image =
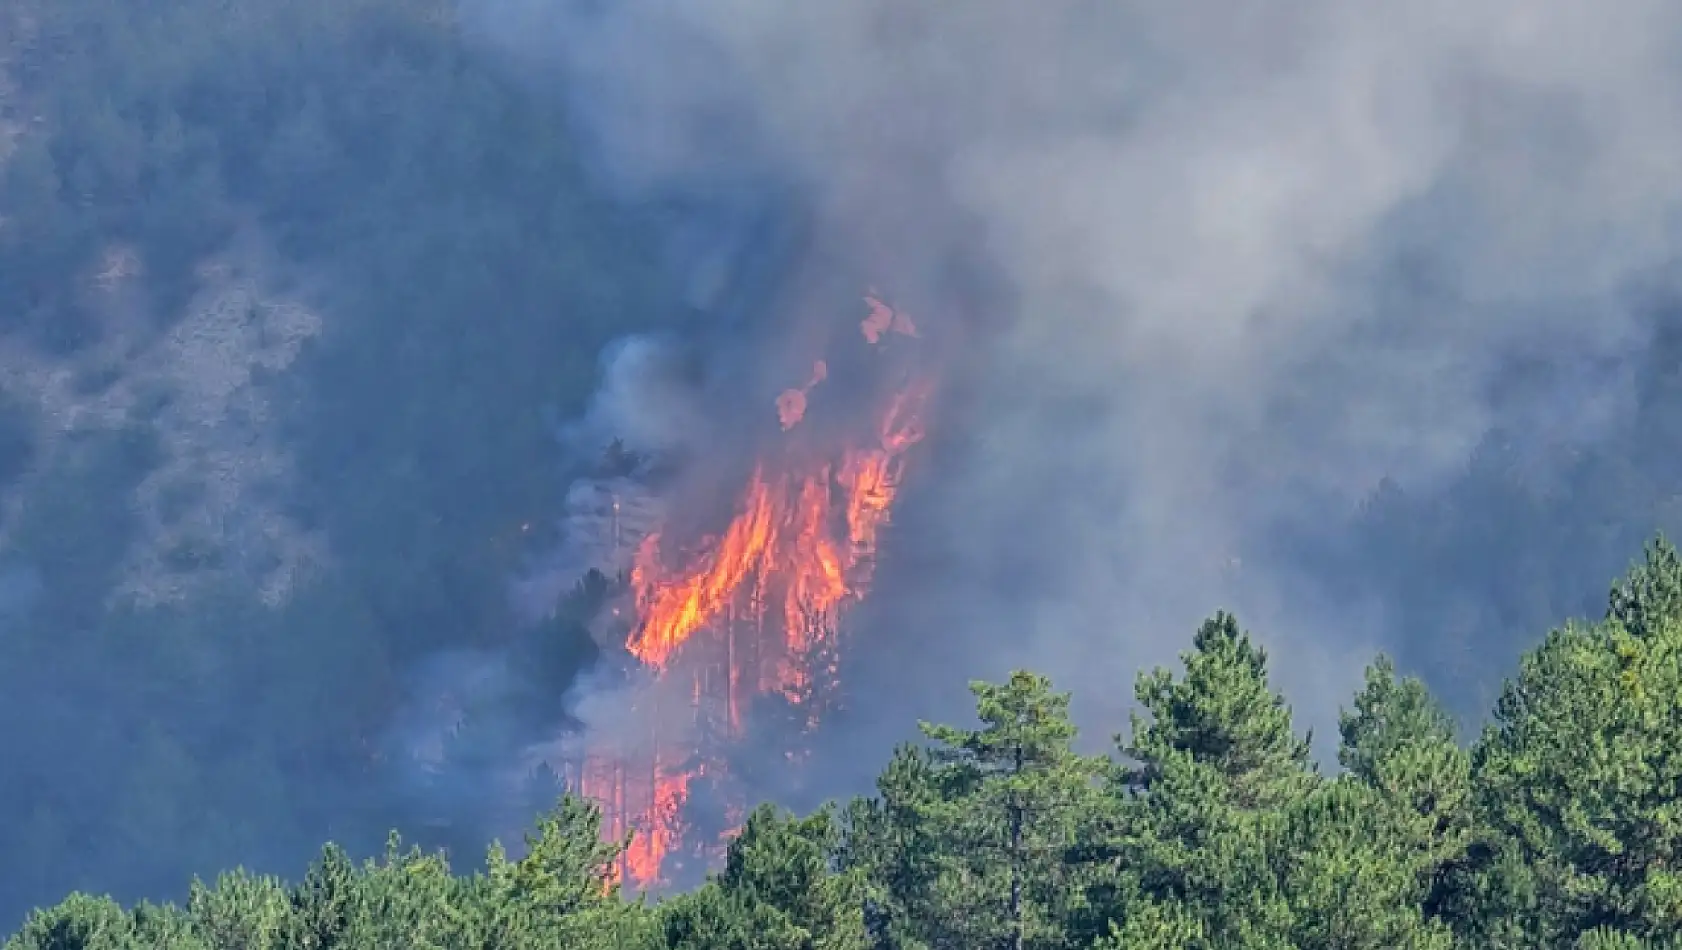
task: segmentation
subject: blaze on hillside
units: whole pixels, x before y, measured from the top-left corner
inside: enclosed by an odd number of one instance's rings
[[[878,550],[913,448],[921,442],[935,380],[921,364],[918,328],[911,318],[871,293],[848,345],[865,352],[837,354],[864,379],[834,380],[825,354],[815,354],[808,372],[766,406],[763,420],[744,423],[767,432],[725,510],[702,528],[691,527],[708,494],[678,478],[662,493],[661,516],[650,527],[638,500],[609,489],[602,493],[597,548],[606,547],[624,563],[624,593],[598,617],[598,637],[622,649],[628,674],[625,701],[610,728],[593,728],[559,767],[572,786],[603,805],[605,836],[631,838],[617,871],[621,880],[641,888],[662,883],[675,868],[696,869],[712,861],[742,821],[746,797],[729,752],[768,718],[782,720],[784,765],[796,769],[809,753],[802,741],[841,700],[839,674],[845,615],[869,593]]]

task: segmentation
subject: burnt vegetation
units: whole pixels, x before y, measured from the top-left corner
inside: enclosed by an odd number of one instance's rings
[[[6,950],[222,950],[226,948],[826,948],[1664,948],[1682,945],[1682,562],[1657,543],[1604,600],[1596,588],[1656,527],[1676,533],[1678,337],[1664,307],[1632,407],[1600,444],[1556,459],[1539,489],[1493,436],[1452,486],[1416,496],[1386,484],[1338,530],[1283,542],[1280,556],[1317,566],[1327,585],[1392,605],[1391,661],[1377,660],[1342,718],[1336,768],[1315,766],[1257,644],[1226,614],[1197,630],[1180,668],[1141,675],[1138,720],[1086,726],[1117,734],[1107,756],[1078,752],[1066,697],[1033,673],[975,686],[976,722],[935,727],[887,760],[873,794],[798,815],[767,806],[753,812],[706,883],[652,901],[611,884],[622,843],[602,841],[600,814],[539,768],[488,819],[483,776],[538,731],[565,726],[564,686],[602,658],[586,626],[608,583],[599,576],[539,627],[512,633],[505,584],[563,500],[570,460],[554,428],[583,410],[608,341],[693,315],[659,255],[669,210],[607,201],[589,181],[565,109],[459,36],[448,0],[10,0],[0,4],[0,925]],[[196,473],[180,442],[202,419],[176,370],[131,378],[120,356],[220,326],[197,318],[228,248],[251,247],[271,289],[325,310],[322,327],[246,316],[263,413],[228,429],[229,446],[286,445],[290,483],[265,466],[249,493],[275,515],[241,529],[259,540],[277,522],[332,541],[311,581],[266,598],[276,552],[193,515],[216,501],[222,482],[148,480],[162,465]],[[392,734],[428,661],[478,650],[513,656],[501,707],[453,724],[424,775]],[[132,555],[151,519],[172,527],[155,559],[164,575],[212,577],[189,599],[134,602]],[[512,855],[484,842],[536,821]],[[738,283],[718,299],[753,300],[755,287]]]

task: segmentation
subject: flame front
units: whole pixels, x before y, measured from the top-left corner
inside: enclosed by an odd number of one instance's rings
[[[757,695],[779,693],[796,705],[804,703],[820,677],[834,668],[814,669],[819,654],[833,655],[842,613],[866,594],[872,576],[879,534],[888,522],[909,449],[924,438],[923,410],[933,388],[920,380],[895,391],[856,443],[819,451],[789,441],[753,467],[730,520],[720,533],[689,546],[673,545],[661,531],[650,533],[636,551],[629,578],[638,620],[627,641],[627,651],[664,681],[683,672],[693,676],[695,715],[702,716],[704,684],[722,684],[724,733],[739,735],[742,709]],[[673,767],[671,761],[695,761],[694,749],[681,756],[656,750],[652,765],[631,766],[621,755],[600,749],[586,765],[584,792],[603,803],[608,835],[633,834],[620,873],[632,882],[644,886],[660,879],[661,867],[682,834],[676,816],[688,793],[690,780],[706,766]],[[865,299],[870,313],[859,326],[868,343],[878,346],[887,334],[918,335],[912,322],[872,295]],[[776,401],[777,416],[785,433],[804,420],[812,391],[828,377],[828,364],[819,360],[805,386],[784,391]],[[628,784],[640,791],[627,797]]]
[[[634,656],[653,668],[665,669],[677,649],[697,631],[720,616],[747,582],[772,569],[783,518],[762,470],[756,469],[749,483],[742,511],[730,524],[714,549],[704,551],[677,573],[667,572],[662,563],[659,532],[650,534],[638,550],[631,574],[641,625],[626,646]]]

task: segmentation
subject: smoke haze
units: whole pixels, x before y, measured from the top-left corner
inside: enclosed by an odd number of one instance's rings
[[[695,697],[650,711],[648,671],[622,648],[632,592],[605,581],[654,529],[678,571],[744,498],[756,462],[794,477],[873,446],[889,393],[936,384],[860,601],[847,601],[837,690],[806,706],[759,688],[723,738],[659,737],[729,767],[691,776],[696,814],[769,798],[794,808],[865,787],[918,718],[969,721],[965,681],[1025,665],[1071,689],[1092,746],[1124,726],[1135,672],[1183,650],[1197,621],[1228,606],[1273,649],[1275,676],[1327,752],[1332,715],[1380,647],[1469,720],[1551,622],[1604,609],[1605,586],[1657,527],[1682,534],[1682,298],[1674,264],[1681,7],[1642,0],[1036,2],[864,0],[183,0],[137,5],[18,0],[0,5],[0,678],[11,728],[1,730],[0,918],[79,890],[166,901],[234,864],[295,877],[324,840],[376,854],[393,826],[470,864],[493,834],[511,842],[572,775],[535,765],[625,749],[643,763],[654,732],[718,718]],[[859,333],[869,291],[915,320],[919,335],[870,345]]]
[[[1313,588],[1281,557],[1258,558],[1276,532],[1342,520],[1386,477],[1424,489],[1457,472],[1492,427],[1548,424],[1547,443],[1591,443],[1632,399],[1632,361],[1650,335],[1633,294],[1674,252],[1682,141],[1677,74],[1682,7],[1648,0],[1456,0],[1378,6],[1326,0],[1154,3],[984,0],[943,7],[892,0],[835,3],[465,0],[466,19],[480,34],[559,76],[615,185],[630,195],[705,193],[758,175],[788,183],[802,195],[824,252],[906,303],[936,338],[962,339],[963,408],[950,407],[939,473],[923,472],[896,539],[931,566],[877,611],[947,663],[943,680],[1023,663],[1048,672],[1085,702],[1119,710],[1135,668],[1171,659],[1202,614],[1228,604],[1283,658],[1278,673],[1306,721],[1325,727],[1376,647],[1371,630],[1384,607]],[[978,314],[952,276],[966,268],[993,281]],[[1508,385],[1523,365],[1532,385]]]

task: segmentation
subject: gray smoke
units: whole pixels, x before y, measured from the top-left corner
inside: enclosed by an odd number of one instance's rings
[[[571,481],[555,523],[558,544],[517,578],[510,593],[516,614],[528,623],[547,615],[591,570],[611,578],[629,569],[638,544],[659,524],[663,514],[662,499],[643,481],[618,471],[598,472],[588,468]],[[671,351],[666,343],[656,338],[636,337],[622,340],[601,356],[602,382],[583,417],[562,427],[557,435],[575,457],[587,464],[599,461],[604,448],[617,442],[628,453],[651,458],[692,452],[706,437],[706,418],[677,386],[670,371]]]
[[[1274,648],[1280,675],[1307,720],[1324,725],[1370,655],[1383,606],[1312,596],[1289,564],[1257,558],[1279,526],[1341,518],[1383,477],[1426,488],[1457,470],[1492,425],[1538,419],[1570,425],[1551,438],[1591,441],[1629,400],[1629,361],[1648,331],[1626,302],[1629,288],[1674,255],[1682,162],[1682,5],[1656,0],[1418,0],[1407,4],[1234,0],[978,0],[940,5],[898,0],[613,0],[464,0],[464,19],[491,41],[559,73],[603,166],[629,195],[700,191],[772,172],[807,195],[823,245],[915,304],[924,324],[966,319],[948,283],[953,257],[984,270],[1001,289],[989,305],[1008,318],[967,336],[962,362],[978,394],[961,411],[966,447],[919,502],[947,565],[920,593],[918,639],[952,637],[944,677],[990,674],[1017,662],[1049,672],[1112,723],[1136,668],[1170,659],[1203,614],[1230,605]],[[1545,383],[1520,399],[1501,385],[1512,363],[1547,353]],[[1002,598],[996,578],[1026,557],[1058,567]]]

